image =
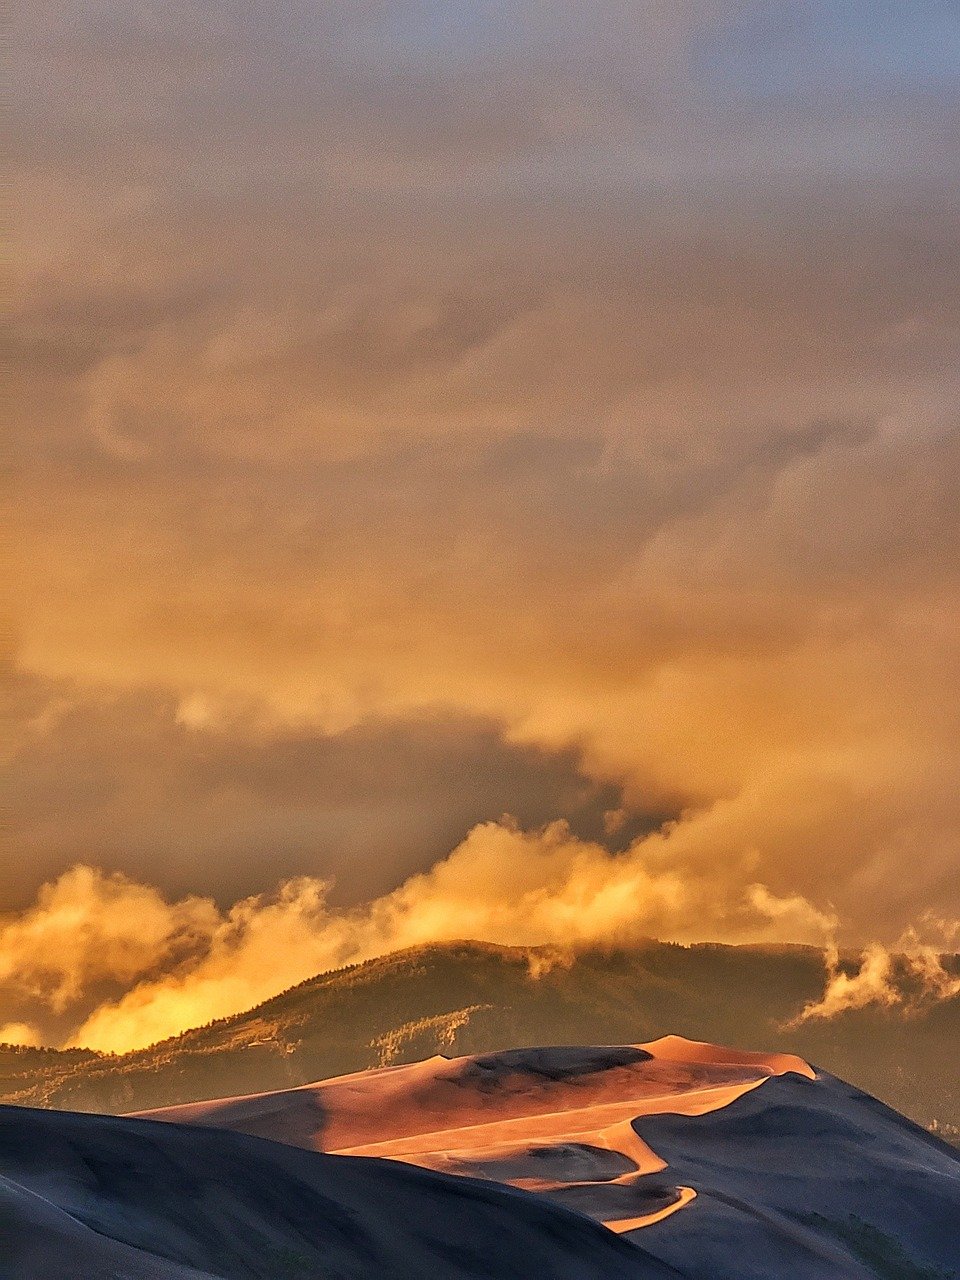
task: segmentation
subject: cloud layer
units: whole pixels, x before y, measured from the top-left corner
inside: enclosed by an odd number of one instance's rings
[[[245,1009],[313,974],[418,943],[470,937],[517,945],[551,944],[566,951],[589,945],[628,944],[650,936],[690,941],[703,935],[731,940],[820,942],[834,930],[837,920],[797,895],[780,899],[750,877],[755,867],[747,859],[733,872],[701,860],[679,827],[642,837],[618,854],[574,836],[564,822],[530,832],[503,822],[478,825],[449,856],[388,894],[354,909],[330,908],[324,882],[304,877],[281,884],[276,893],[243,899],[221,913],[210,899],[165,900],[153,887],[78,865],[41,890],[36,904],[0,929],[0,980],[57,1013],[69,1007],[73,1020],[68,1042],[115,1052],[140,1047],[195,1025]]]
[[[605,839],[615,848],[679,812],[679,805],[624,809],[622,785],[588,776],[576,746],[555,750],[507,740],[504,724],[440,707],[396,718],[370,717],[334,732],[312,725],[265,725],[249,707],[219,718],[201,695],[181,697],[163,690],[93,691],[23,676],[13,681],[10,714],[20,744],[9,769],[6,828],[20,858],[0,883],[0,910],[22,908],[32,900],[39,879],[54,877],[74,861],[94,861],[174,895],[204,893],[224,905],[264,889],[264,860],[268,858],[270,881],[306,874],[334,881],[334,902],[360,902],[388,891],[413,872],[427,869],[454,846],[471,826],[509,812],[530,828],[563,816],[582,837],[601,835],[608,811],[618,814],[617,827]]]
[[[164,982],[209,952],[238,902],[308,921],[303,955],[318,963],[344,907],[373,923],[354,950],[424,931],[396,904],[428,875],[421,916],[439,936],[499,928],[493,906],[471,913],[443,886],[451,868],[469,882],[471,829],[510,811],[531,832],[564,817],[585,849],[597,902],[638,895],[637,930],[747,937],[737,912],[807,938],[835,915],[839,943],[890,946],[928,910],[960,918],[960,264],[960,96],[955,5],[820,3],[483,4],[171,3],[160,13],[115,3],[43,2],[14,15],[15,235],[12,347],[17,506],[11,513],[14,828],[0,879],[0,911],[24,912],[44,882],[60,886],[38,916],[7,916],[21,958],[42,943],[71,864],[87,864],[89,912],[111,918],[116,885],[138,884],[157,912],[145,971],[133,943],[113,938],[130,982]],[[530,862],[524,903],[551,938],[573,890],[535,840],[514,850]],[[87,972],[24,971],[42,999],[121,979]],[[624,889],[615,852],[641,837],[646,882]],[[204,918],[163,934],[171,901]],[[67,1035],[69,1016],[44,1006],[44,1026]],[[32,1024],[31,1009],[14,1001],[0,1018]],[[299,885],[290,901],[265,899],[279,880]]]
[[[806,1005],[796,1019],[794,1026],[807,1021],[829,1019],[845,1012],[875,1006],[916,1014],[935,1001],[949,1000],[960,994],[960,977],[945,966],[941,947],[955,946],[960,932],[960,923],[927,918],[927,932],[936,935],[940,947],[922,941],[916,927],[910,927],[899,940],[894,950],[875,943],[864,949],[858,968],[852,971],[842,966],[836,947],[831,944],[826,951],[827,982],[821,999]]]

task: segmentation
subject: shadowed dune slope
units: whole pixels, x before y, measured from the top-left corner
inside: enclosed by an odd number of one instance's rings
[[[793,1074],[772,1078],[718,1110],[696,1116],[668,1110],[638,1117],[633,1127],[666,1163],[671,1179],[696,1189],[696,1200],[684,1211],[632,1235],[658,1256],[682,1264],[685,1275],[705,1279],[718,1276],[717,1258],[737,1256],[737,1279],[878,1277],[882,1280],[956,1280],[960,1275],[960,1159],[954,1150],[863,1092],[820,1072],[813,1082]]]
[[[0,1275],[19,1278],[68,1275],[77,1280],[103,1280],[107,1277],[129,1280],[200,1280],[210,1273],[185,1267],[109,1238],[86,1226],[42,1196],[0,1177]]]
[[[5,1280],[184,1280],[199,1276],[241,1280],[411,1280],[415,1277],[498,1280],[668,1280],[679,1272],[585,1218],[512,1188],[447,1176],[393,1162],[322,1155],[236,1133],[133,1119],[0,1107],[0,1275]]]
[[[398,1160],[432,1170],[510,1184],[593,1218],[638,1244],[693,1280],[945,1280],[960,1276],[960,1161],[952,1149],[868,1096],[786,1053],[753,1054],[671,1036],[644,1045],[520,1050],[454,1059],[435,1057],[416,1064],[365,1072],[276,1093],[197,1104],[154,1113],[159,1118],[247,1130],[313,1149]]]

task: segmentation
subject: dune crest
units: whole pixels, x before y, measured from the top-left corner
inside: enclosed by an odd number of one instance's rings
[[[649,1226],[693,1202],[695,1191],[649,1175],[663,1175],[667,1162],[638,1134],[637,1121],[664,1113],[702,1116],[726,1106],[773,1076],[790,1072],[814,1080],[813,1068],[794,1055],[749,1053],[671,1036],[644,1045],[538,1048],[453,1058],[438,1055],[420,1062],[356,1073],[285,1091],[147,1112],[152,1118],[215,1125],[329,1153],[388,1158],[440,1172],[471,1176],[538,1192],[619,1232]]]
[[[338,1249],[344,1276],[498,1276],[508,1280],[678,1276],[700,1280],[877,1280],[876,1259],[889,1261],[885,1276],[960,1277],[960,1160],[954,1150],[865,1094],[789,1054],[750,1053],[670,1036],[646,1044],[520,1049],[412,1063],[355,1073],[283,1091],[216,1100],[123,1118],[0,1109],[0,1171],[14,1182],[11,1206],[23,1258],[31,1260],[39,1214],[54,1240],[66,1240],[74,1221],[111,1238],[101,1249],[87,1234],[76,1244],[146,1280],[167,1280],[159,1258],[210,1275],[274,1277],[274,1264],[249,1266],[249,1241],[256,1239],[263,1258],[302,1257],[307,1274],[321,1274]],[[47,1254],[16,1278],[95,1280],[102,1272],[45,1270]],[[204,1205],[222,1196],[231,1218],[212,1221]]]
[[[690,1040],[676,1035],[668,1035],[647,1043],[641,1046],[657,1060],[689,1063],[698,1062],[717,1065],[735,1065],[767,1068],[771,1074],[779,1075],[793,1072],[812,1080],[816,1078],[816,1073],[809,1063],[796,1055],[780,1052],[772,1053],[735,1049],[706,1042]]]

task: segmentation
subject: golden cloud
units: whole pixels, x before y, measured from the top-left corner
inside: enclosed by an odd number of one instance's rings
[[[195,1025],[242,1010],[313,974],[419,943],[474,937],[512,945],[553,945],[561,950],[632,943],[653,935],[687,942],[705,935],[732,941],[822,941],[836,926],[835,916],[796,895],[782,899],[749,878],[752,867],[692,868],[682,823],[670,833],[642,838],[618,855],[574,836],[563,822],[530,832],[502,822],[478,825],[446,859],[382,897],[354,910],[332,910],[325,901],[329,885],[307,877],[284,883],[275,895],[247,898],[221,914],[209,900],[165,901],[154,888],[80,866],[43,888],[36,904],[0,930],[0,949],[7,981],[19,983],[55,1007],[88,1004],[105,978],[126,990],[89,1011],[71,1037],[72,1044],[114,1051],[140,1047]]]
[[[396,29],[372,31],[365,6],[253,6],[247,16],[173,3],[145,27],[130,6],[104,3],[95,40],[82,4],[19,6],[13,74],[22,76],[15,217],[21,242],[12,320],[18,506],[9,517],[18,662],[28,676],[109,707],[124,701],[131,723],[105,730],[118,757],[151,731],[151,698],[178,705],[181,735],[162,738],[178,784],[161,794],[146,758],[114,790],[108,749],[93,762],[74,721],[53,703],[28,720],[14,765],[40,740],[50,749],[21,774],[20,802],[34,813],[17,893],[54,876],[33,909],[3,925],[0,975],[60,1007],[112,980],[130,992],[95,1015],[100,1043],[135,1043],[258,997],[257,948],[277,945],[279,979],[424,936],[602,937],[637,928],[670,936],[822,938],[836,916],[839,942],[890,946],[929,907],[960,917],[960,656],[959,205],[951,89],[876,79],[856,60],[828,100],[792,65],[781,96],[745,72],[753,14],[717,4],[519,5],[504,30],[449,28],[456,56],[415,57]],[[508,746],[576,753],[576,771],[611,795],[610,840],[620,811],[682,817],[617,857],[590,842],[483,825],[422,878],[402,865],[356,915],[327,908],[320,856],[276,898],[242,897],[217,820],[249,834],[243,856],[255,888],[276,880],[270,835],[305,850],[314,838],[299,796],[282,806],[225,747],[216,778],[195,765],[202,747],[249,720],[266,756],[283,762],[285,733],[333,734],[426,709],[501,724]],[[193,827],[207,838],[220,904],[156,891]],[[150,834],[129,883],[89,870],[54,878],[72,860],[112,865],[108,846],[151,810]],[[855,976],[831,972],[832,1004],[882,998],[889,978],[878,950]],[[67,778],[76,793],[63,821],[48,819],[49,798]],[[443,847],[511,804],[469,812]],[[377,820],[356,798],[355,827]]]

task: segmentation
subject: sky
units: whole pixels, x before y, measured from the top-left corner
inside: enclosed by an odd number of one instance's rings
[[[826,0],[421,2],[36,0],[13,16],[8,622],[4,677],[10,782],[0,890],[0,1039],[124,1049],[243,1008],[319,970],[413,943],[468,936],[562,948],[658,937],[867,947],[960,945],[960,9],[951,1]]]

